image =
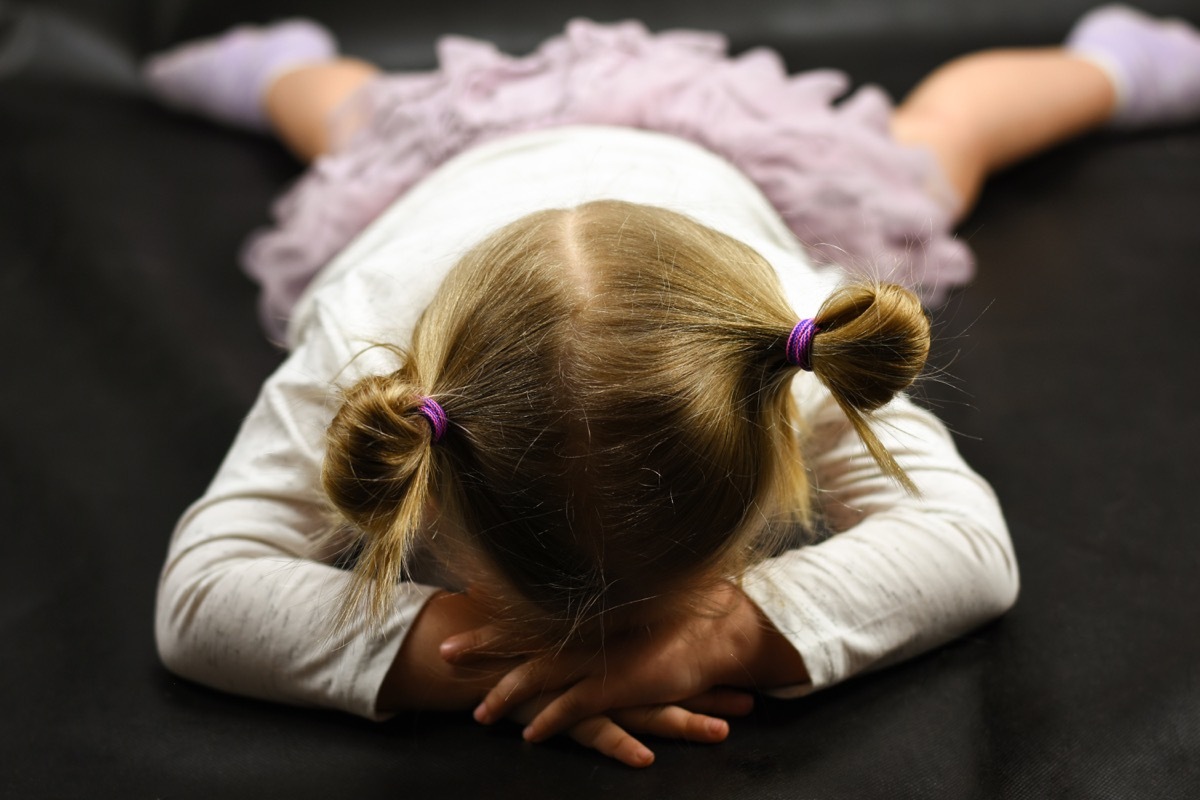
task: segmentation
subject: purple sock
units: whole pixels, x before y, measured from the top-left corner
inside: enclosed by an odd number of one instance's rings
[[[217,37],[189,42],[149,59],[143,67],[143,75],[152,93],[166,105],[195,113],[238,127],[259,131],[269,130],[269,123],[263,103],[266,90],[273,79],[288,69],[329,59],[337,55],[337,45],[330,32],[316,22],[294,18],[263,27],[237,27]]]
[[[1079,20],[1068,36],[1064,47],[1096,63],[1109,74],[1117,91],[1117,107],[1109,123],[1116,128],[1135,129],[1184,123],[1200,119],[1200,32],[1182,20],[1158,20],[1126,6],[1108,5],[1093,10]]]

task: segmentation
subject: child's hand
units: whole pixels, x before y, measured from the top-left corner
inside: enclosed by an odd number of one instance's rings
[[[474,631],[490,630],[491,611],[469,593],[438,593],[427,604],[413,626],[384,683],[377,704],[382,712],[403,708],[430,708],[446,710],[472,707],[501,678],[521,662],[522,658],[506,651],[490,653],[478,648],[460,659],[444,659],[438,656],[437,644]],[[562,727],[574,741],[633,767],[643,767],[653,763],[653,753],[631,734],[635,733],[707,743],[721,742],[728,734],[728,724],[705,713],[735,714],[748,712],[751,702],[732,703],[716,698],[699,698],[683,706],[661,705],[622,709],[614,713],[589,715]],[[549,692],[511,705],[502,715],[527,725],[561,693]]]
[[[695,699],[705,711],[727,715],[749,711],[745,692],[711,691],[718,686],[761,688],[804,682],[808,677],[800,656],[738,588],[724,583],[713,594],[714,607],[728,609],[725,614],[698,614],[611,637],[603,649],[576,647],[549,656],[527,660],[501,677],[474,712],[477,720],[487,724],[503,718],[530,699],[546,693],[560,692],[535,714],[523,734],[528,741],[540,741],[609,710],[670,706]],[[447,638],[441,646],[442,657],[453,664],[466,664],[477,658],[503,655],[503,643],[496,641],[490,628],[485,627]]]
[[[567,735],[578,743],[635,768],[646,767],[653,763],[655,754],[632,734],[648,734],[662,738],[676,738],[698,743],[717,743],[723,741],[729,733],[728,723],[724,720],[698,713],[678,705],[661,705],[624,709],[590,717],[575,723],[567,729]],[[562,693],[552,692],[537,697],[520,706],[508,715],[510,719],[525,724],[531,721]]]

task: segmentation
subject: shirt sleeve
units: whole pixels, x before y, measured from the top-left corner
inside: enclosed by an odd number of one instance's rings
[[[320,475],[326,425],[336,410],[335,378],[354,357],[327,337],[309,337],[266,382],[227,456],[204,496],[186,511],[173,534],[159,586],[156,609],[156,640],[164,665],[181,676],[221,690],[277,702],[340,709],[374,719],[384,718],[374,710],[378,692],[411,624],[435,588],[414,583],[403,583],[394,608],[380,631],[357,628],[336,632],[331,624],[350,574],[332,565],[334,554],[318,551],[333,519],[321,500]]]
[[[812,683],[776,690],[779,696],[797,696],[841,681],[866,669],[883,666],[931,649],[1006,611],[1014,603],[1020,582],[1011,542],[995,493],[962,459],[943,423],[902,396],[874,414],[873,428],[921,491],[915,498],[881,472],[830,395],[823,390],[810,422],[808,455],[820,519],[834,534],[820,543],[788,551],[750,570],[743,589],[802,656]]]

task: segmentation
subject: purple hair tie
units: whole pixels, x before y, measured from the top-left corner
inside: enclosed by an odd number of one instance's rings
[[[430,397],[424,397],[418,407],[418,412],[427,419],[433,431],[432,442],[437,443],[445,433],[448,426],[448,416],[440,404]]]
[[[818,330],[813,319],[803,319],[793,329],[788,338],[786,346],[786,355],[788,363],[797,366],[806,371],[812,371],[811,361],[813,340]]]

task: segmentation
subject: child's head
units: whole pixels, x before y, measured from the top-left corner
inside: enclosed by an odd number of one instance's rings
[[[323,482],[332,501],[361,535],[353,608],[365,601],[376,620],[386,612],[405,561],[420,547],[427,546],[468,581],[485,581],[515,604],[537,608],[549,634],[562,635],[613,610],[656,598],[679,598],[689,587],[737,574],[774,541],[771,534],[809,519],[809,492],[789,385],[797,369],[787,359],[784,345],[797,321],[771,266],[749,247],[677,213],[622,202],[601,200],[573,209],[540,211],[502,229],[469,252],[450,274],[419,322],[399,371],[365,379],[350,388],[330,428]],[[919,374],[929,348],[928,324],[916,298],[897,286],[843,289],[819,312],[811,362],[887,470],[902,475],[862,422],[861,414],[885,403]],[[435,398],[449,418],[448,431],[437,443],[419,407],[425,397]]]

